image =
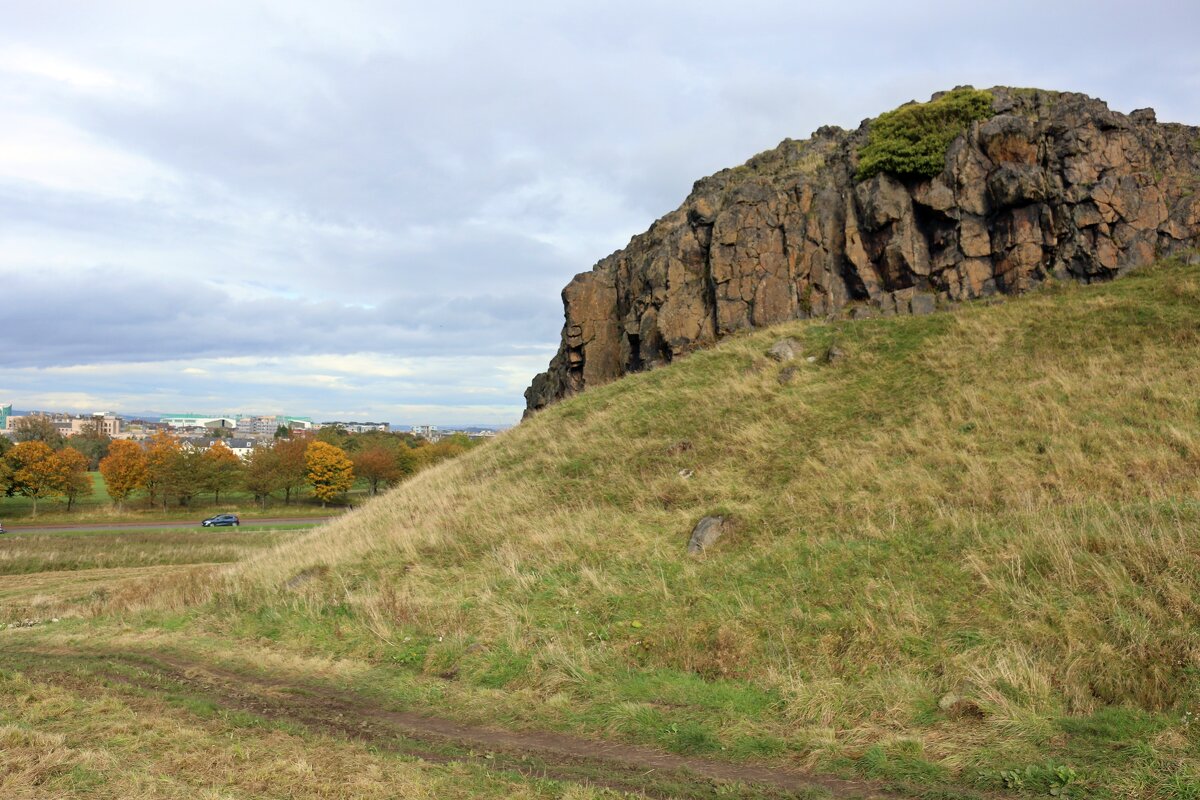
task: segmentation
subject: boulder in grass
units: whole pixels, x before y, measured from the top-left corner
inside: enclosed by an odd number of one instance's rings
[[[712,545],[726,532],[726,518],[719,516],[706,516],[699,521],[695,527],[688,544],[688,554],[700,554]]]

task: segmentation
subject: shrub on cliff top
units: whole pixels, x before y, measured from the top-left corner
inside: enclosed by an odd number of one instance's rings
[[[856,179],[863,180],[882,172],[904,177],[916,176],[931,177],[941,172],[945,165],[945,156],[950,144],[974,121],[988,118],[991,114],[992,94],[964,86],[929,102],[909,104],[883,114],[870,123],[867,143],[860,148]]]

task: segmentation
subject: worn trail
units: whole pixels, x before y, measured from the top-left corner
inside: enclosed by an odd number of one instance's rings
[[[507,730],[463,724],[457,721],[379,707],[366,698],[327,686],[243,673],[174,655],[118,653],[81,653],[55,649],[10,653],[39,659],[38,680],[77,682],[80,668],[111,683],[126,684],[154,692],[183,690],[201,695],[223,708],[251,713],[267,719],[300,725],[309,730],[347,737],[433,761],[481,761],[495,767],[548,778],[601,785],[656,797],[806,797],[830,795],[836,798],[895,798],[900,796],[871,783],[821,777],[791,769],[739,764],[662,752],[648,747],[599,741],[557,733]]]

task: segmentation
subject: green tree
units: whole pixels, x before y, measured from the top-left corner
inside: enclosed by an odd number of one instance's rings
[[[204,489],[214,494],[214,503],[219,504],[220,493],[233,488],[240,482],[243,469],[243,462],[224,442],[217,441],[201,455],[201,484]]]
[[[31,415],[16,419],[12,424],[15,431],[14,437],[17,443],[36,441],[45,443],[53,450],[60,449],[63,443],[63,438],[60,432],[48,416],[41,415]]]
[[[190,447],[181,446],[170,462],[162,487],[164,510],[169,496],[174,497],[180,506],[189,506],[192,499],[202,488],[204,467],[202,452]]]
[[[307,482],[306,453],[310,440],[302,436],[294,436],[288,439],[281,439],[276,441],[273,448],[277,458],[276,470],[278,474],[279,488],[285,495],[285,505],[290,504],[293,494]]]
[[[83,454],[88,460],[88,469],[93,470],[98,469],[99,462],[107,455],[112,438],[100,431],[94,423],[89,423],[83,427],[80,433],[67,437],[66,444]]]
[[[134,491],[145,487],[148,476],[145,450],[136,443],[126,440],[115,440],[110,446],[108,455],[98,464],[100,471],[105,480],[108,493],[119,510]]]
[[[352,439],[352,435],[341,427],[333,426],[326,426],[317,431],[315,435],[315,440],[327,443],[345,450],[352,446],[350,443]]]
[[[279,468],[279,456],[273,448],[265,447],[255,447],[246,462],[242,477],[244,487],[254,495],[256,501],[265,509],[272,493],[283,489]]]
[[[343,449],[322,441],[314,441],[309,444],[306,454],[306,464],[309,484],[313,487],[314,494],[321,502],[323,508],[330,501],[349,490],[354,482],[353,464]]]

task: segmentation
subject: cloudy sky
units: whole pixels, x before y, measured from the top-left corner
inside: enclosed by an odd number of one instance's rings
[[[300,0],[0,1],[0,400],[27,409],[286,413],[407,423],[503,424],[519,419],[523,388],[554,352],[562,320],[560,287],[681,202],[694,180],[826,123],[854,127],[865,117],[958,84],[1037,86],[1087,92],[1123,111],[1153,105],[1162,120],[1200,124],[1200,14],[1191,3],[1063,2],[673,2],[308,2]]]

